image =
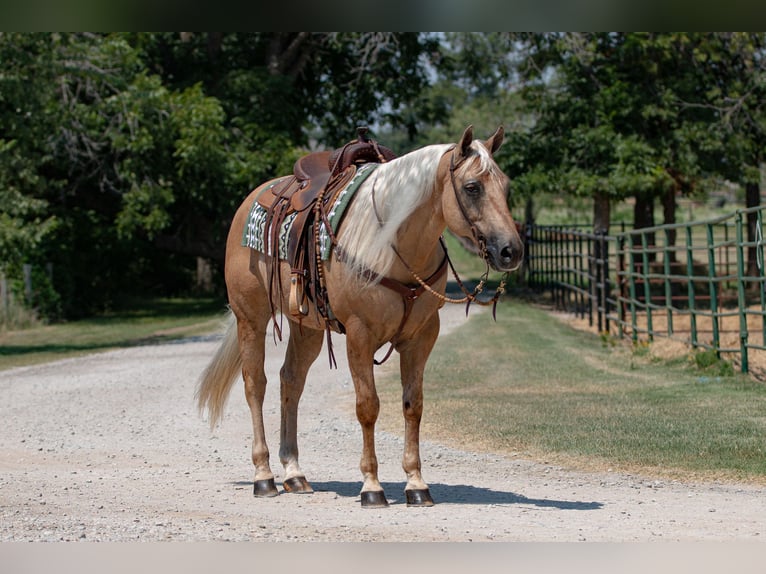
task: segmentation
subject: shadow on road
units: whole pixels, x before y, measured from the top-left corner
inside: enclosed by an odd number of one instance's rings
[[[436,483],[430,485],[431,494],[437,504],[470,504],[487,505],[491,504],[504,505],[516,504],[564,510],[597,510],[603,507],[603,503],[594,501],[570,501],[547,499],[538,499],[530,498],[511,492],[500,491],[467,485],[452,485]],[[320,482],[312,481],[312,486],[316,492],[332,492],[345,497],[358,497],[361,489],[361,482],[352,482],[330,481]],[[382,483],[387,498],[391,504],[404,504],[404,483],[390,483]]]

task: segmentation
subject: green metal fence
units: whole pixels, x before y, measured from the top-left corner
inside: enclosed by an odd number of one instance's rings
[[[528,285],[539,291],[550,291],[555,307],[577,314],[600,332],[631,338],[635,342],[665,337],[681,340],[696,348],[708,349],[733,360],[743,372],[766,370],[766,335],[766,285],[763,254],[763,208],[759,207],[705,221],[597,234],[583,227],[529,225],[526,231],[527,250],[526,275]]]

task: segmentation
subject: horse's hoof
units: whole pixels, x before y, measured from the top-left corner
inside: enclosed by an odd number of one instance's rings
[[[278,491],[276,487],[274,479],[271,478],[254,481],[254,489],[253,493],[255,497],[266,498],[278,496]]]
[[[365,491],[361,493],[361,506],[364,508],[383,508],[388,506],[388,502],[383,491]]]
[[[285,480],[283,483],[284,490],[289,493],[306,494],[310,494],[314,492],[312,488],[304,476],[298,476]]]
[[[430,507],[434,505],[434,502],[430,494],[429,489],[417,489],[405,490],[406,500],[406,505],[409,507]]]

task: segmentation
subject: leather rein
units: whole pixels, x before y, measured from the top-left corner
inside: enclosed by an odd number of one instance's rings
[[[505,289],[509,276],[509,272],[504,273],[493,297],[487,300],[481,300],[477,297],[482,293],[488,280],[490,270],[489,257],[486,245],[486,239],[478,230],[470,219],[458,193],[455,174],[455,170],[461,165],[463,160],[456,164],[454,158],[454,154],[450,155],[450,179],[455,198],[462,216],[469,225],[474,240],[479,247],[480,254],[485,263],[486,267],[478,283],[472,291],[468,290],[459,276],[449,256],[444,238],[440,236],[440,242],[444,253],[444,257],[452,272],[454,279],[464,295],[462,298],[452,298],[434,290],[429,282],[422,279],[406,262],[395,247],[392,247],[399,260],[418,283],[422,289],[439,299],[444,303],[459,304],[466,303],[466,315],[468,315],[471,303],[475,303],[481,306],[487,306],[492,305],[492,318],[496,320],[496,308],[500,297],[505,293]],[[374,205],[374,187],[373,189],[373,207]]]
[[[455,164],[453,154],[450,158],[450,179],[453,191],[462,216],[470,226],[471,232],[478,246],[486,268],[474,290],[469,292],[458,274],[450,258],[443,236],[439,238],[444,256],[437,270],[424,280],[411,267],[402,256],[394,245],[390,245],[397,257],[418,284],[414,287],[389,277],[382,277],[374,271],[366,269],[361,273],[367,280],[377,281],[383,286],[401,295],[404,306],[404,312],[396,333],[390,341],[390,346],[384,357],[380,361],[374,359],[375,365],[381,365],[390,357],[409,317],[416,299],[426,291],[444,303],[461,304],[466,302],[466,316],[473,302],[483,306],[493,305],[492,315],[496,321],[496,308],[499,298],[504,294],[509,273],[505,273],[492,298],[484,301],[477,298],[486,284],[490,270],[486,240],[479,232],[468,216],[467,212],[460,199],[456,184],[455,171],[462,162]],[[446,272],[448,265],[464,296],[459,299],[449,297],[437,291],[432,287]],[[379,225],[383,227],[383,221],[379,214],[375,200],[375,188],[373,182],[372,193],[373,209]],[[345,253],[336,245],[336,253],[341,260],[345,260]]]

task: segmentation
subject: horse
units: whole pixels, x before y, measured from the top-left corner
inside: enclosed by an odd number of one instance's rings
[[[468,126],[457,143],[429,145],[385,162],[359,186],[336,232],[330,257],[321,263],[321,273],[334,323],[345,331],[348,364],[354,387],[356,412],[363,440],[360,468],[363,480],[360,496],[362,508],[377,508],[389,505],[379,480],[374,433],[380,405],[373,374],[376,352],[388,344],[399,353],[405,428],[402,467],[406,476],[405,495],[407,506],[431,506],[435,504],[421,472],[420,441],[424,369],[440,331],[439,310],[449,299],[445,294],[447,279],[445,260],[447,256],[442,236],[446,229],[477,251],[494,270],[508,274],[518,268],[523,258],[523,244],[508,205],[509,181],[493,158],[505,138],[502,126],[486,141],[473,138],[473,126]],[[270,289],[269,255],[241,244],[250,207],[269,182],[254,189],[234,215],[227,240],[224,272],[231,317],[221,345],[198,381],[196,396],[200,412],[207,412],[211,429],[220,421],[230,389],[241,372],[253,425],[252,460],[255,470],[252,493],[259,498],[279,495],[269,461],[269,450],[265,438],[262,410],[267,381],[264,371],[266,336],[269,321],[276,321],[273,310],[286,308],[291,270],[285,261],[280,262],[280,289]],[[291,324],[284,363],[280,371],[281,420],[279,458],[284,470],[283,488],[286,493],[310,493],[314,491],[299,464],[297,437],[298,406],[309,368],[320,354],[328,327],[327,316],[309,301],[310,309],[297,320],[284,312]]]

